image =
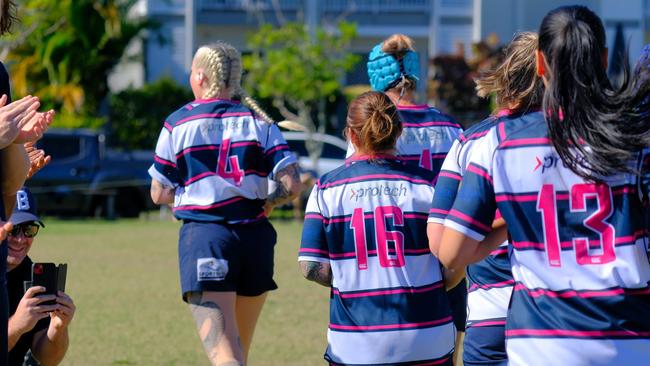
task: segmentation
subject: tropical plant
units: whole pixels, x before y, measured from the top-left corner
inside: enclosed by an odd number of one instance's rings
[[[136,2],[135,0],[26,0],[19,5],[20,27],[5,45],[6,60],[10,66],[13,91],[18,96],[30,94],[39,95],[46,107],[58,110],[64,115],[96,115],[98,109],[108,93],[108,76],[116,64],[120,62],[126,48],[132,40],[140,36],[143,30],[155,26],[152,22],[143,18],[135,19],[127,15]]]

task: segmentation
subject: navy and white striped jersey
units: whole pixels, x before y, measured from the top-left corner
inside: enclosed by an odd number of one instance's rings
[[[259,119],[248,108],[234,101],[218,99],[210,99],[191,102],[170,115],[165,122],[156,146],[154,165],[149,169],[150,176],[165,185],[176,187],[173,210],[176,217],[180,219],[215,222],[240,223],[252,222],[264,218],[263,206],[268,193],[268,178],[273,178],[274,173],[297,161],[277,127]]]
[[[638,190],[639,180],[635,175],[619,173],[603,179],[602,183],[588,182],[565,167],[552,146],[542,112],[525,115],[508,123],[498,122],[470,153],[470,162],[461,182],[459,196],[446,218],[445,225],[480,241],[489,232],[497,207],[507,223],[511,241],[511,261],[515,285],[506,325],[507,353],[511,365],[546,365],[550,364],[589,365],[635,364],[650,357],[650,318],[646,315],[650,307],[650,266],[647,253],[643,211]]]
[[[463,128],[450,116],[443,113],[434,108],[427,105],[405,106],[397,106],[399,115],[402,121],[403,131],[396,144],[396,155],[402,160],[411,165],[419,166],[438,173],[447,154],[453,143],[459,136]],[[347,156],[352,156],[355,148],[349,142]]]
[[[451,362],[455,333],[439,262],[429,251],[426,230],[427,214],[433,194],[433,172],[409,165],[390,157],[371,159],[360,157],[347,160],[345,165],[323,176],[314,188],[308,201],[299,256],[299,260],[325,262],[330,264],[333,276],[330,303],[329,345],[324,358],[335,364],[377,365],[419,361],[428,364],[446,364]]]
[[[500,331],[493,329],[483,332],[476,330],[467,332],[464,341],[465,346],[464,359],[476,362],[480,361],[505,359],[505,325],[508,306],[514,284],[508,256],[508,243],[504,242],[498,249],[492,252],[490,256],[479,262],[467,267],[468,291],[467,308],[467,328],[478,327],[501,327]],[[503,110],[495,116],[490,117],[467,130],[456,140],[443,164],[436,186],[428,221],[443,224],[456,199],[463,199],[457,195],[460,182],[469,164],[469,156],[471,149],[475,147],[480,139],[486,136],[491,128],[501,121],[505,123],[510,119],[518,116],[511,116],[508,110]],[[478,336],[482,339],[473,339]]]

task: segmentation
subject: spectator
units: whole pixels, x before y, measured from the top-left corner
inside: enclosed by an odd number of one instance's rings
[[[58,365],[64,357],[69,344],[68,327],[73,318],[75,311],[75,306],[72,300],[67,294],[60,292],[56,295],[38,295],[46,290],[40,286],[30,288],[24,291],[24,281],[31,281],[32,261],[28,255],[40,227],[45,227],[36,214],[36,204],[29,189],[22,187],[16,195],[17,205],[9,221],[15,226],[8,238],[7,277],[7,286],[9,297],[10,314],[8,334],[9,346],[9,366],[22,365],[26,354],[30,350],[34,357],[43,365]],[[43,305],[43,301],[56,300],[54,305]]]

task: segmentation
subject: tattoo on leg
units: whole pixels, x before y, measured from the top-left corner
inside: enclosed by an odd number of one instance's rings
[[[221,341],[225,335],[226,324],[223,312],[219,306],[214,302],[210,301],[203,301],[201,294],[191,294],[189,299],[191,311],[196,323],[197,328],[205,350],[212,361],[216,360],[217,354],[217,346]]]

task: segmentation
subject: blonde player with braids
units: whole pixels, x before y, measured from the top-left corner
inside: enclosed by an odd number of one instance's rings
[[[188,302],[206,352],[213,365],[245,365],[256,323],[268,291],[278,288],[273,280],[273,249],[277,235],[266,217],[266,212],[294,198],[299,192],[299,182],[295,159],[276,125],[241,87],[241,54],[228,43],[218,42],[198,49],[193,61],[190,84],[196,99],[170,115],[165,122],[156,147],[155,161],[149,171],[152,177],[151,196],[156,204],[173,204],[174,215],[183,222],[180,232],[179,247],[180,276],[183,299]],[[269,178],[277,182],[277,189],[269,194],[267,183]]]

